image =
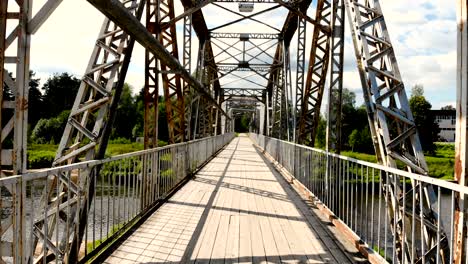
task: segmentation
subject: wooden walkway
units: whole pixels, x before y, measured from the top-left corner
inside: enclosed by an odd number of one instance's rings
[[[352,263],[363,262],[357,255],[352,245],[344,243],[340,237],[335,237],[336,231],[312,208],[301,198],[272,166],[254,147],[252,141],[245,136],[235,138],[223,151],[203,168],[197,175],[176,193],[123,242],[117,246],[105,262],[118,264],[131,263],[307,263]]]

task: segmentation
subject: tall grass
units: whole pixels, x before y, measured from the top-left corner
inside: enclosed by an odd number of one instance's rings
[[[447,180],[453,180],[454,170],[454,157],[455,155],[454,144],[450,143],[436,143],[436,150],[434,155],[425,155],[426,160],[429,170],[429,176],[436,178]],[[376,163],[377,161],[375,155],[348,151],[343,151],[342,155],[365,161]]]

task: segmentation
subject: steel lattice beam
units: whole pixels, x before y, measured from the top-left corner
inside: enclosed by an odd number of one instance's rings
[[[392,44],[389,37],[386,25],[379,1],[357,0],[346,0],[346,8],[351,29],[360,77],[369,118],[369,122],[379,162],[390,167],[397,167],[397,161],[401,162],[406,165],[409,170],[419,173],[427,174],[428,168],[422,150],[415,124],[410,108]],[[402,192],[400,185],[400,180],[393,175],[388,175],[389,182],[384,185],[389,214],[396,217],[391,222],[392,229],[397,241],[395,250],[399,259],[405,259],[407,263],[415,263],[422,260],[435,262],[438,257],[443,263],[448,255],[447,238],[443,231],[434,230],[433,226],[441,225],[437,221],[437,212],[433,205],[436,201],[434,190],[429,185],[412,182],[412,191],[418,194],[416,198],[416,206],[422,209],[427,222],[423,224],[422,231],[424,235],[422,246],[417,251],[422,253],[413,257],[414,252],[411,252],[408,239],[412,236],[403,233],[403,225],[406,217],[411,217],[411,213],[403,212],[400,199]],[[439,243],[442,251],[430,250]]]
[[[23,1],[1,1],[0,7],[0,82],[2,90],[0,92],[0,124],[1,128],[0,153],[0,177],[6,176],[5,171],[9,169],[15,174],[20,174],[26,171],[27,124],[28,91],[29,79],[30,35],[27,30],[32,11],[32,2],[29,0]],[[24,233],[17,233],[12,235],[13,239],[11,242],[1,242],[0,247],[3,249],[0,258],[0,262],[8,261],[7,257],[12,256],[17,256],[16,252],[22,252],[26,247]],[[7,231],[15,231],[14,225],[21,225],[16,230],[20,231],[24,227],[23,219],[20,214],[13,212],[2,220],[0,237]],[[13,187],[11,185],[2,195],[15,198]],[[10,148],[6,144],[8,138],[13,142]],[[14,26],[12,32],[7,26],[7,24]],[[21,256],[20,262],[25,261],[25,256]],[[7,72],[7,67],[11,67],[11,72]],[[2,119],[6,117],[6,121]],[[8,52],[10,56],[6,55]]]
[[[314,146],[317,129],[320,118],[320,112],[321,106],[329,63],[330,34],[325,33],[315,26],[312,38],[312,45],[309,60],[309,64],[306,81],[301,103],[302,107],[298,119],[298,143],[303,144]],[[316,13],[316,20],[323,25],[328,25],[330,27],[332,10],[331,0],[319,0],[317,4]]]
[[[215,32],[211,32],[210,35],[211,38],[219,38],[238,39],[242,38],[245,39],[277,39],[279,38],[279,34],[264,33],[233,33]]]
[[[458,1],[457,10],[457,55],[457,99],[456,108],[457,112],[456,137],[455,150],[456,148],[455,161],[455,178],[461,186],[468,186],[468,180],[467,167],[468,165],[468,146],[467,141],[468,131],[467,129],[468,115],[468,29],[467,25],[468,19],[468,0]],[[467,197],[464,195],[457,194],[455,207],[453,248],[454,264],[461,264],[466,257],[466,252],[467,218]]]
[[[307,22],[299,17],[298,28],[298,37],[297,58],[296,81],[296,96],[294,118],[294,122],[293,127],[296,132],[297,128],[297,123],[296,125],[298,115],[301,111],[303,106],[304,84],[305,64],[306,40],[306,30]]]
[[[169,133],[169,143],[175,143],[182,142],[186,139],[185,104],[183,96],[183,90],[180,75],[176,73],[171,74],[167,73],[169,67],[161,61],[160,65],[161,73],[161,79],[163,88],[166,111]],[[175,17],[173,0],[149,0],[147,4],[148,13],[150,16],[147,21],[147,28],[151,33],[155,35],[158,40],[174,59],[178,60],[178,49],[176,31],[176,27],[174,23],[167,27],[163,28],[161,27]],[[155,55],[149,60],[158,60]]]
[[[2,1],[1,8],[1,18],[2,22],[0,30],[0,68],[1,83],[4,88],[1,97],[1,116],[7,120],[1,120],[1,140],[0,144],[1,156],[0,165],[1,163],[0,173],[4,176],[5,170],[12,169],[14,174],[19,174],[26,171],[27,123],[28,91],[29,79],[30,35],[28,31],[29,20],[31,19],[32,8],[32,4],[31,0],[23,1]],[[14,146],[10,147],[6,147],[5,142],[10,138]],[[7,25],[13,25],[13,30],[7,30]],[[11,68],[10,72],[5,68]],[[6,56],[7,52],[11,56]]]
[[[328,102],[326,140],[326,147],[328,151],[332,151],[336,153],[340,153],[341,147],[341,132],[342,100],[343,78],[344,56],[344,36],[345,26],[344,22],[345,16],[344,4],[343,0],[333,0],[332,5],[332,16],[331,23],[332,31],[330,47],[330,66],[329,73],[330,79],[330,84],[328,92]]]
[[[181,78],[190,83],[193,87],[201,96],[205,97],[207,101],[215,107],[224,115],[226,114],[217,103],[215,99],[207,92],[202,84],[188,72],[184,68],[177,60],[173,58],[171,54],[158,42],[134,16],[130,15],[123,5],[118,0],[88,0],[91,4],[116,23],[144,47],[154,54],[156,54],[162,63],[168,66],[171,70],[171,71],[179,73]],[[196,21],[194,16],[192,16],[192,24],[196,30],[195,23]]]
[[[114,116],[130,60],[134,42],[127,34],[109,19],[105,19],[87,68],[81,83],[54,161],[53,166],[57,166],[75,162],[80,156],[88,160],[99,158],[103,158],[109,137]],[[37,234],[44,234],[55,250],[49,253],[55,259],[62,261],[66,259],[70,262],[75,262],[79,256],[77,250],[70,250],[81,244],[82,237],[86,226],[87,212],[91,203],[84,202],[75,206],[69,217],[82,219],[77,227],[77,221],[69,222],[69,220],[57,219],[52,216],[52,220],[42,219],[35,220],[34,232],[36,235],[35,248],[38,244],[38,239],[44,239]],[[84,201],[92,201],[94,192],[89,191],[94,189],[94,181],[90,181],[92,171],[82,172],[76,183],[68,180],[72,175],[62,175],[61,182],[49,181],[43,195],[41,203],[44,208],[58,204],[65,203],[74,198]],[[133,1],[127,2],[126,8],[135,16],[140,18],[144,6],[143,2]],[[68,189],[71,195],[67,200],[49,201],[54,191]],[[65,225],[75,231],[68,234],[55,234],[60,237],[59,241],[52,241],[53,231],[61,229],[54,226]],[[43,225],[46,221],[49,225]]]

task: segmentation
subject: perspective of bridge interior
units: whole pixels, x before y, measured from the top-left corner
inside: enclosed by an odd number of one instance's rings
[[[1,93],[0,192],[0,263],[360,263],[468,263],[467,208],[467,177],[468,53],[467,0],[457,0],[457,24],[456,129],[454,182],[431,177],[400,70],[380,0],[71,0],[90,4],[102,14],[103,24],[94,28],[97,38],[76,94],[69,95],[74,100],[51,168],[28,170],[28,112],[31,51],[35,38],[64,0],[0,0],[0,82],[3,88]],[[135,47],[144,48],[143,102],[144,106],[143,150],[108,157],[106,152]],[[354,55],[376,159],[374,163],[341,155],[342,131],[343,71],[345,52]],[[167,146],[158,146],[159,115],[165,115],[168,138]],[[320,122],[325,116],[324,149],[315,148]],[[236,121],[247,120],[249,133],[236,133]],[[345,49],[345,38],[352,40],[352,49]]]

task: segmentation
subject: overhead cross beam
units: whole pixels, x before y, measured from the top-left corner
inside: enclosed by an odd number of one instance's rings
[[[196,91],[199,93],[224,115],[228,116],[219,105],[217,101],[205,90],[204,85],[194,78],[151,34],[147,30],[134,16],[130,15],[123,5],[117,0],[87,0],[105,15],[112,20],[126,32],[129,34],[144,47],[153,53],[157,55],[159,59],[173,71],[179,73],[184,80],[192,84]],[[194,17],[192,21],[196,21]]]

